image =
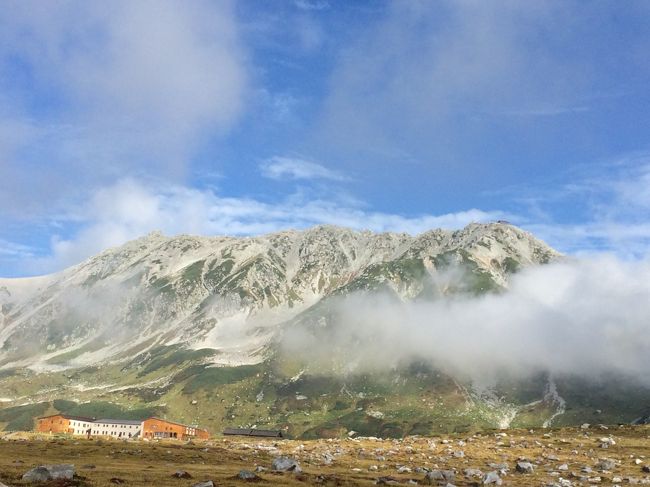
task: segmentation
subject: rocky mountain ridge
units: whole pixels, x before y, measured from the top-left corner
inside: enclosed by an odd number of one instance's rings
[[[287,231],[249,238],[180,236],[168,237],[154,233],[102,253],[60,273],[33,279],[1,280],[0,366],[26,366],[45,371],[50,363],[56,367],[88,365],[162,345],[184,344],[194,349],[210,348],[220,351],[222,363],[256,363],[263,359],[262,350],[281,324],[329,295],[384,288],[406,301],[425,294],[445,294],[450,289],[430,289],[434,277],[449,266],[461,266],[470,274],[467,293],[507,287],[508,275],[521,266],[535,265],[557,258],[559,254],[526,232],[506,224],[473,224],[460,231],[433,230],[414,237],[406,234],[361,232],[329,226],[320,226],[304,231]]]
[[[650,409],[650,390],[612,377],[590,382],[574,377],[552,377],[542,371],[526,379],[505,376],[489,386],[454,377],[414,360],[374,373],[347,367],[345,373],[323,370],[315,362],[281,351],[279,337],[313,327],[322,332],[343,326],[330,311],[333,302],[366,295],[399,303],[476,297],[507,291],[511,276],[521,269],[564,258],[532,235],[507,223],[472,224],[458,231],[431,230],[420,235],[362,232],[329,226],[245,238],[148,235],[104,252],[58,274],[26,279],[0,279],[0,429],[30,429],[34,416],[59,411],[80,415],[140,417],[155,414],[217,430],[226,426],[281,428],[289,435],[302,437],[345,436],[351,431],[369,435],[393,437],[480,428],[527,427],[604,422],[629,422],[646,417]],[[326,354],[328,344],[317,342]]]

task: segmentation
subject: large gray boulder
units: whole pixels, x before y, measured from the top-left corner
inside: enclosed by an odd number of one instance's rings
[[[22,480],[30,482],[40,482],[52,480],[73,480],[75,473],[74,465],[68,464],[58,464],[56,465],[44,465],[31,469],[22,476]]]

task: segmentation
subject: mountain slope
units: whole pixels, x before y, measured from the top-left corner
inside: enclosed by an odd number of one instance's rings
[[[599,385],[585,385],[572,404],[566,404],[562,396],[576,390],[571,378],[550,378],[542,373],[525,384],[507,377],[490,389],[476,390],[469,384],[414,361],[380,374],[356,372],[333,374],[304,359],[282,353],[279,343],[283,334],[309,326],[328,326],[328,310],[334,300],[360,293],[379,293],[383,299],[400,301],[445,299],[448,295],[476,295],[507,290],[510,275],[527,266],[540,265],[561,258],[558,253],[525,231],[504,223],[473,224],[459,231],[433,230],[420,235],[361,232],[328,226],[248,238],[165,236],[155,233],[102,253],[60,273],[39,278],[0,280],[0,403],[17,408],[15,415],[26,414],[20,404],[43,403],[46,410],[70,409],[77,414],[94,414],[106,401],[128,409],[152,411],[216,428],[230,424],[281,427],[298,436],[343,435],[349,431],[390,436],[479,427],[541,424],[545,421],[589,421],[592,409],[607,409],[613,421],[631,420],[644,414],[644,409],[605,395]],[[648,404],[646,391],[640,391],[638,404]]]

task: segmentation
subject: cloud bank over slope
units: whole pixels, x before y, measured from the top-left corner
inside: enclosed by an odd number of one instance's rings
[[[432,302],[402,302],[384,295],[354,295],[342,298],[333,305],[328,327],[292,329],[285,334],[283,344],[285,351],[342,371],[387,369],[415,360],[421,360],[458,377],[469,377],[478,382],[490,381],[503,372],[519,376],[541,371],[557,374],[575,374],[592,378],[612,372],[631,376],[650,385],[647,373],[650,342],[650,261],[626,263],[610,256],[583,260],[569,260],[523,270],[514,276],[508,291],[478,297],[458,296]],[[436,285],[458,285],[459,275],[447,277]]]

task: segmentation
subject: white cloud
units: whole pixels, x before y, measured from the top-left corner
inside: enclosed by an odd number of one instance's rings
[[[345,181],[349,179],[343,174],[337,171],[331,170],[320,164],[300,158],[275,156],[260,164],[262,175],[268,178],[278,180],[306,180],[323,179],[337,181]]]
[[[13,125],[11,151],[0,146],[0,154],[4,159],[0,165],[1,199],[20,201],[29,181],[48,188],[47,193],[37,192],[29,196],[45,205],[83,186],[106,183],[126,174],[146,174],[174,178],[182,177],[197,147],[209,136],[223,133],[235,124],[243,110],[248,83],[247,55],[241,43],[233,6],[230,2],[119,0],[108,3],[79,1],[43,2],[29,1],[6,4],[0,11],[0,67],[7,75],[0,78],[0,99],[9,101],[0,112],[0,132]]]
[[[324,365],[345,365],[358,369],[386,369],[411,360],[424,360],[457,376],[488,382],[504,371],[523,376],[543,370],[555,374],[576,374],[591,377],[614,372],[629,375],[648,384],[647,366],[650,353],[650,286],[650,260],[631,263],[602,256],[598,258],[569,261],[526,269],[513,276],[508,292],[477,297],[457,297],[431,302],[400,302],[388,296],[355,295],[332,303],[330,326],[298,329],[286,334],[285,345],[293,357],[309,352],[309,362],[321,371]],[[326,352],[317,344],[328,343]]]
[[[252,235],[293,228],[303,228],[319,224],[330,224],[354,228],[417,234],[433,228],[460,228],[472,222],[493,220],[504,217],[503,213],[474,210],[442,215],[405,216],[368,211],[352,205],[349,201],[308,200],[299,195],[278,203],[270,204],[255,199],[222,197],[209,190],[198,190],[182,186],[147,184],[131,179],[126,179],[93,193],[89,200],[77,206],[61,219],[73,222],[81,228],[71,238],[53,237],[48,257],[31,260],[28,271],[32,273],[52,272],[76,263],[109,247],[116,246],[154,230],[160,230],[169,235],[184,233],[203,235]]]

